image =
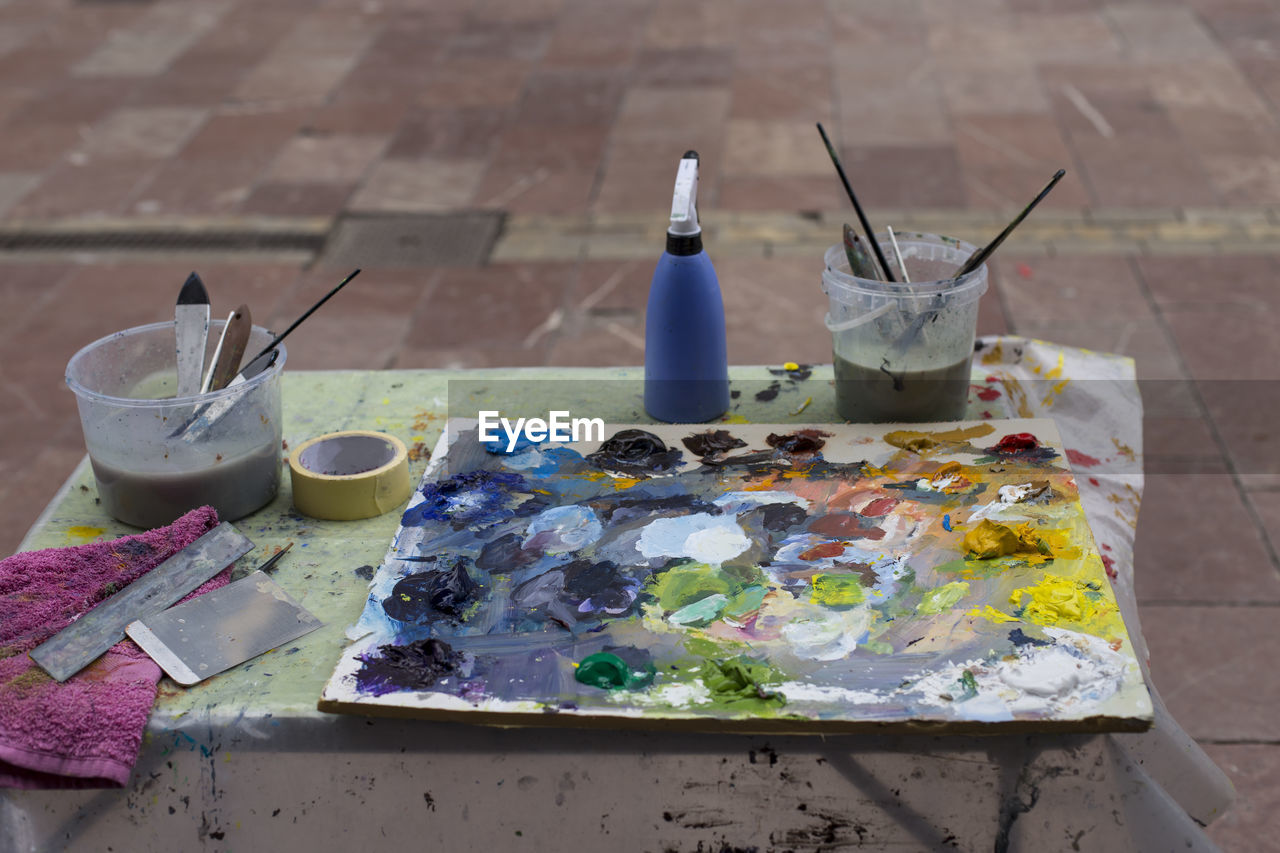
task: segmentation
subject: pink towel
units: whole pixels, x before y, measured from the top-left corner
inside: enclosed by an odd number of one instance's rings
[[[0,562],[0,787],[35,788],[117,787],[126,785],[137,756],[143,731],[156,695],[161,669],[130,640],[119,642],[87,668],[59,685],[31,660],[27,653],[74,620],[218,525],[216,512],[211,506],[190,511],[169,526],[107,542],[16,554]],[[229,580],[229,568],[201,586],[193,595],[220,587]]]

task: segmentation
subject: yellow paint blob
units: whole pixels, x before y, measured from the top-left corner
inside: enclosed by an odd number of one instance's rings
[[[977,618],[982,618],[995,623],[1007,623],[1020,621],[1018,619],[1002,612],[989,605],[986,605],[982,608],[968,611],[967,615]]]
[[[864,591],[857,575],[815,574],[812,579],[812,591],[811,600],[815,603],[831,606],[848,606],[860,603],[864,600]]]
[[[1027,524],[1019,525],[1016,529],[984,518],[979,524],[966,533],[963,542],[970,559],[989,559],[1017,554],[1042,554],[1041,545],[1035,531]]]
[[[1042,624],[1053,624],[1063,620],[1081,622],[1090,610],[1090,603],[1082,595],[1083,584],[1075,580],[1056,575],[1049,574],[1037,585],[1017,590],[1010,597],[1010,603],[1020,607],[1026,599],[1030,599],[1023,613],[1027,618]]]
[[[799,370],[799,364],[794,362],[788,362],[783,365],[783,369],[789,371],[795,371]]]
[[[1064,371],[1065,361],[1065,353],[1059,353],[1056,367],[1048,371],[1046,374],[1046,379],[1056,379],[1062,377]]]
[[[580,478],[593,482],[611,485],[614,489],[619,491],[630,488],[642,481],[638,478],[630,477],[616,477],[602,471],[591,471],[576,475]]]
[[[1123,628],[1116,605],[1098,594],[1089,582],[1048,573],[1039,584],[1015,590],[1010,596],[1010,602],[1016,607],[1022,607],[1022,620],[1044,625],[1066,625],[1105,637],[1121,635]]]
[[[961,444],[970,440],[988,435],[996,431],[992,424],[981,424],[968,428],[957,428],[949,430],[931,431],[897,430],[885,434],[884,441],[893,446],[918,454],[924,454],[942,445],[952,445]]]
[[[68,528],[67,533],[68,538],[82,542],[87,542],[105,533],[105,528],[97,527],[76,525]]]

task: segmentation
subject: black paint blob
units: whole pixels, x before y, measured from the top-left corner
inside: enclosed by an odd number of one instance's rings
[[[383,607],[388,616],[402,622],[417,624],[428,624],[437,613],[458,618],[472,601],[479,587],[471,578],[466,569],[465,560],[459,558],[451,569],[420,572],[403,578],[393,587],[391,595],[383,600]]]
[[[629,429],[620,431],[604,442],[599,449],[585,457],[595,467],[635,476],[647,476],[673,471],[679,466],[682,454],[678,449],[670,448],[656,435],[640,429]]]
[[[361,655],[361,667],[354,676],[361,691],[377,696],[396,691],[429,689],[443,678],[458,672],[463,657],[446,642],[432,638],[416,641],[405,646],[387,645],[380,646],[375,654]]]
[[[746,446],[746,442],[732,435],[726,430],[720,429],[694,434],[683,438],[682,442],[689,451],[700,457],[714,456],[725,452],[729,450]]]
[[[696,513],[721,514],[721,508],[693,494],[677,494],[668,496],[648,498],[620,497],[609,497],[590,501],[587,505],[606,523],[620,523],[635,518],[671,517]]]
[[[475,560],[476,567],[492,573],[511,572],[527,567],[535,562],[538,555],[522,549],[523,537],[517,533],[509,533],[487,543]]]
[[[810,429],[806,429],[783,435],[770,434],[765,441],[772,447],[787,454],[810,454],[818,452],[825,444],[823,437],[830,434]]]
[[[804,364],[799,364],[793,369],[789,369],[785,367],[779,368],[768,368],[770,374],[777,376],[784,376],[793,383],[808,379],[812,374],[812,365]]]
[[[807,514],[803,508],[795,504],[787,503],[783,504],[769,504],[760,508],[762,526],[767,530],[773,532],[782,532],[803,524],[807,519]]]
[[[765,402],[771,401],[776,398],[781,388],[780,382],[772,382],[768,387],[756,393],[754,398],[758,401]]]

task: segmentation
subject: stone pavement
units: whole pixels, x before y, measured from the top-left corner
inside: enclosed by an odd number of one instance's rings
[[[355,265],[366,274],[290,338],[292,368],[640,364],[647,283],[660,248],[676,161],[688,147],[702,153],[700,209],[727,303],[731,358],[738,363],[828,360],[818,258],[851,216],[813,123],[825,123],[874,222],[986,241],[1062,166],[1069,175],[996,257],[981,331],[1009,331],[1134,356],[1146,381],[1148,482],[1138,537],[1138,589],[1156,682],[1175,715],[1241,786],[1241,803],[1209,831],[1227,849],[1280,850],[1280,836],[1262,831],[1280,804],[1280,619],[1280,384],[1280,7],[1270,0],[707,0],[258,0],[10,0],[0,9],[0,382],[12,401],[0,414],[0,541],[10,551],[83,452],[73,399],[61,382],[64,363],[78,347],[119,328],[166,318],[185,273],[199,268],[220,311],[247,301],[257,320],[279,329]]]

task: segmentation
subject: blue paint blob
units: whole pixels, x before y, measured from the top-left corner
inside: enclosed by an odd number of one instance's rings
[[[949,514],[944,514],[942,521],[943,528],[948,532],[952,532],[952,529]]]
[[[453,476],[444,481],[425,484],[421,491],[424,499],[406,510],[402,517],[403,527],[422,527],[431,521],[450,521],[456,529],[471,525],[486,525],[514,517],[516,513],[512,505],[516,494],[529,491],[524,476],[513,473],[477,470]]]
[[[1016,628],[1011,631],[1009,635],[1010,641],[1016,646],[1048,646],[1053,644],[1049,641],[1032,638],[1025,634],[1021,628]]]

